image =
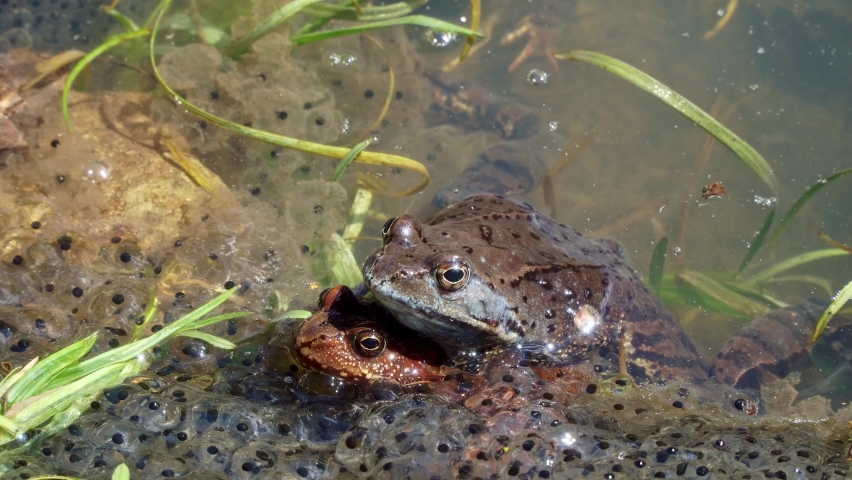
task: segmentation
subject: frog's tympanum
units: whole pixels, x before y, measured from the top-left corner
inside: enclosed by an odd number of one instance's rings
[[[399,325],[390,318],[385,310],[378,305],[356,298],[347,286],[340,286],[324,291],[319,300],[319,310],[299,329],[294,342],[295,353],[303,363],[323,372],[355,382],[383,379],[391,380],[404,385],[427,381],[437,381],[444,377],[444,359],[439,348],[430,340]]]
[[[510,348],[520,349],[526,357],[547,364],[570,364],[607,346],[616,352],[622,344],[628,361],[628,372],[639,381],[664,381],[676,378],[686,381],[706,379],[706,366],[676,320],[649,291],[633,268],[626,263],[620,246],[616,241],[593,239],[541,215],[529,205],[496,195],[479,195],[445,207],[424,223],[407,214],[388,221],[382,230],[383,244],[364,264],[365,284],[402,324],[433,339],[455,360]]]

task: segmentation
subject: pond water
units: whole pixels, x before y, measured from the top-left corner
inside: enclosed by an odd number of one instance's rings
[[[399,192],[419,182],[416,172],[352,164],[340,182],[330,182],[336,162],[243,138],[196,118],[156,90],[145,44],[123,46],[97,61],[83,79],[87,91],[71,95],[73,134],[63,123],[59,99],[61,81],[47,83],[1,106],[9,117],[0,133],[0,360],[17,366],[100,330],[96,352],[127,343],[153,291],[161,301],[160,329],[231,285],[241,286],[240,297],[228,310],[249,310],[253,316],[209,327],[210,332],[241,344],[234,354],[185,337],[157,350],[150,371],[100,395],[80,419],[17,456],[0,457],[9,479],[51,472],[106,479],[120,462],[130,466],[132,478],[183,476],[213,478],[446,477],[604,478],[645,476],[823,478],[846,476],[849,364],[829,349],[801,375],[806,381],[778,382],[763,392],[761,414],[751,418],[718,399],[699,386],[629,387],[607,379],[556,398],[538,373],[522,365],[502,366],[490,379],[512,378],[517,402],[501,411],[468,402],[497,392],[464,393],[466,377],[450,378],[438,389],[348,383],[298,366],[288,345],[298,322],[271,322],[289,308],[314,308],[320,291],[337,283],[329,264],[332,234],[345,228],[355,191],[366,184]],[[616,238],[643,276],[660,237],[669,237],[666,273],[696,270],[711,275],[736,269],[772,207],[780,218],[807,187],[849,166],[852,108],[852,12],[843,1],[741,3],[725,26],[704,39],[728,11],[725,2],[501,0],[483,4],[483,25],[488,34],[463,63],[445,73],[465,42],[421,27],[396,27],[294,48],[286,30],[269,34],[237,62],[179,28],[158,39],[159,68],[166,81],[188,101],[239,124],[311,141],[346,146],[374,137],[370,150],[411,157],[427,167],[432,183],[417,195],[376,195],[352,252],[359,263],[381,243],[381,227],[389,217],[431,212],[435,194],[493,148],[508,144],[523,164],[542,170],[554,166],[564,154],[575,158],[553,179],[554,201],[546,203],[540,186],[516,196],[586,234]],[[53,53],[72,47],[90,51],[114,25],[92,1],[0,0],[0,98],[34,78],[40,57],[21,48]],[[781,187],[774,193],[727,149],[657,99],[598,67],[545,57],[548,49],[601,51],[638,67],[714,115],[766,157]],[[808,251],[831,248],[814,230],[849,245],[852,186],[842,178],[811,199],[770,252],[764,247],[750,266],[753,272]],[[543,135],[509,141],[489,126],[435,112],[435,77],[483,97],[486,105],[512,105],[537,117]],[[814,297],[825,301],[850,280],[850,259],[835,256],[781,274],[790,278],[764,283],[764,293],[790,306]],[[708,362],[747,320],[702,308],[671,306]],[[282,5],[274,0],[250,3],[194,2],[201,16],[242,36]],[[469,22],[469,4],[458,2],[431,2],[417,12],[457,23]],[[176,150],[196,157],[211,180],[201,187],[177,167]],[[117,8],[143,23],[156,2],[126,2]],[[187,5],[173,6],[168,25],[194,25]],[[725,195],[703,200],[700,191],[713,181],[725,184]],[[377,125],[393,76],[390,107]],[[529,40],[532,56],[517,61]]]

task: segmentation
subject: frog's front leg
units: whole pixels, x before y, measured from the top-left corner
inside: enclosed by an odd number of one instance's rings
[[[570,11],[574,9],[574,2],[562,0],[537,0],[533,8],[533,12],[523,17],[512,31],[503,36],[501,40],[501,45],[506,46],[514,43],[523,38],[527,38],[527,43],[507,69],[511,74],[528,59],[534,56],[542,56],[546,57],[555,70],[560,71],[554,55],[556,50],[555,45],[564,21]]]

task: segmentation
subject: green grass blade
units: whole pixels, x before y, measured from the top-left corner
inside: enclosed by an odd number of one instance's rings
[[[251,315],[253,312],[235,312],[211,317],[198,320],[186,326],[183,330],[198,329],[223,321],[245,317]]]
[[[102,368],[83,378],[51,391],[25,406],[21,410],[7,413],[18,423],[26,428],[32,428],[40,425],[62,411],[78,398],[83,397],[88,393],[97,392],[106,384],[112,384],[120,372],[124,370],[124,363],[119,363]]]
[[[126,361],[139,355],[156,345],[179,333],[187,327],[209,313],[227,300],[238,289],[232,288],[183,317],[168,325],[159,331],[149,336],[108,351],[70,367],[55,376],[49,383],[46,388],[51,389],[80,378],[92,372],[110,365]]]
[[[278,322],[286,320],[297,319],[305,319],[310,318],[313,314],[313,312],[304,310],[292,310],[287,312],[281,316],[272,321],[274,322]]]
[[[809,199],[822,189],[834,181],[852,172],[851,168],[836,173],[816,183],[808,188],[794,203],[784,216],[774,231],[769,242],[770,251],[774,250],[775,244],[782,233],[786,228],[790,222]]]
[[[745,314],[751,318],[755,318],[768,312],[769,310],[767,306],[761,303],[757,302],[726,287],[721,283],[716,281],[697,271],[687,271],[677,275],[677,278],[685,282],[705,294],[713,298],[730,306],[734,309]]]
[[[147,35],[151,32],[147,30],[143,29],[109,37],[100,45],[90,52],[75,64],[74,68],[70,71],[63,88],[62,95],[62,107],[63,115],[69,130],[73,132],[73,127],[70,118],[68,99],[69,93],[74,82],[81,72],[96,58],[111,48],[125,41],[135,38]]]
[[[816,341],[823,332],[829,322],[835,315],[852,297],[852,282],[850,282],[838,293],[818,321],[813,333],[811,340],[812,344]]]
[[[751,287],[764,282],[781,273],[791,269],[813,261],[840,256],[848,255],[850,253],[837,247],[832,249],[825,249],[808,252],[790,258],[774,265],[764,270],[741,283],[744,287]]]
[[[128,467],[123,462],[116,467],[111,477],[111,480],[130,480],[130,472]]]
[[[150,38],[150,57],[153,72],[159,83],[185,109],[210,123],[221,127],[240,135],[273,145],[279,146],[306,153],[337,159],[343,159],[352,149],[331,146],[299,140],[239,125],[209,113],[194,105],[178,94],[165,82],[156,66],[156,60],[154,56],[156,39],[156,33],[159,29],[160,21],[170,5],[171,0],[164,0],[154,25],[153,33]],[[389,195],[404,196],[420,191],[428,185],[430,178],[429,172],[423,164],[409,158],[364,150],[356,159],[356,163],[390,167],[397,167],[415,171],[424,177],[419,184],[411,188],[397,192],[390,192]]]
[[[124,378],[126,363],[109,365],[64,386],[53,390],[12,415],[12,419],[27,429],[34,428],[47,421],[62,411],[77,399],[97,392],[103,389],[105,385],[112,385]],[[139,364],[136,374],[143,366]],[[133,363],[139,363],[134,358]]]
[[[11,369],[0,382],[0,415],[2,415],[5,410],[10,404],[8,400],[7,392],[33,368],[38,363],[39,358],[35,357],[22,367],[16,367]]]
[[[125,28],[127,32],[134,32],[139,30],[139,26],[131,19],[121,13],[115,9],[110,9],[106,11],[107,15],[111,16],[115,19]]]
[[[595,52],[576,50],[571,50],[554,54],[555,58],[560,59],[580,61],[591,64],[616,75],[655,96],[714,136],[737,156],[769,186],[775,196],[779,196],[779,189],[777,180],[771,168],[764,158],[751,146],[697,106],[654,78],[626,63],[610,56]]]
[[[764,242],[774,220],[776,210],[773,208],[765,220],[761,228],[755,237],[749,248],[749,249],[737,270],[737,276],[741,273],[752,260]]]
[[[367,139],[354,146],[343,158],[336,167],[333,173],[331,180],[333,182],[339,182],[343,175],[350,165],[359,154],[370,145],[372,141],[371,139]]]
[[[481,0],[470,0],[471,10],[470,20],[471,30],[479,30],[481,17]],[[471,49],[477,37],[468,36],[466,40],[465,44],[459,58],[459,62],[463,61],[467,56]]]
[[[237,40],[232,44],[224,49],[224,53],[231,57],[237,57],[247,52],[253,43],[277,28],[301,10],[310,4],[319,2],[321,0],[294,0],[278,10],[268,17],[263,22],[250,32]]]
[[[745,297],[753,300],[759,303],[767,305],[771,308],[785,308],[787,305],[772,297],[771,297],[765,293],[741,286],[741,285],[727,281],[715,279],[715,280],[727,288]]]
[[[484,37],[481,33],[454,24],[430,17],[421,15],[410,15],[402,17],[356,25],[340,29],[309,33],[295,36],[290,39],[294,45],[298,46],[348,35],[364,33],[370,31],[382,28],[399,25],[416,25],[446,31],[477,38]]]
[[[44,387],[54,375],[71,365],[76,363],[88,353],[94,345],[99,334],[96,332],[42,359],[14,385],[10,388],[7,398],[7,404],[12,405],[22,400],[39,394],[45,391]]]
[[[319,17],[300,28],[296,35],[301,35],[319,30],[332,20],[365,21],[376,21],[400,17],[411,13],[426,4],[429,0],[410,0],[391,4],[368,7],[361,7],[361,16],[357,12],[351,0],[339,5],[334,5],[323,3],[312,4],[302,9],[300,13],[312,15]]]
[[[9,419],[4,416],[0,415],[0,432],[3,432],[0,438],[7,438],[14,437],[21,433],[23,433],[25,429],[17,423]]]
[[[654,292],[659,293],[663,277],[668,241],[667,236],[664,236],[658,241],[653,253],[649,271],[649,283]]]
[[[790,282],[797,282],[810,284],[818,287],[825,291],[828,296],[832,296],[835,292],[832,288],[830,282],[825,278],[813,275],[788,275],[790,276],[773,277],[773,282],[777,283]]]
[[[684,282],[677,281],[674,275],[665,275],[662,282],[660,291],[658,295],[666,304],[673,305],[681,305],[693,308],[700,308],[742,318],[749,318],[746,314],[735,309],[723,302],[719,301]]]
[[[332,276],[335,284],[342,284],[353,288],[363,280],[361,269],[352,252],[350,245],[337,233],[333,233],[331,237],[331,243],[330,248],[332,255],[330,256]]]
[[[134,330],[131,336],[131,340],[134,341],[140,338],[154,320],[159,310],[159,302],[156,290],[153,290],[149,296],[149,300],[141,316],[142,320],[141,324],[137,324],[134,328]]]
[[[215,347],[230,350],[237,348],[235,344],[223,338],[196,330],[188,330],[180,333],[179,336],[184,336],[201,340]]]

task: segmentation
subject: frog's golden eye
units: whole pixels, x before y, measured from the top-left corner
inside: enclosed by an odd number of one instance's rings
[[[382,354],[386,347],[386,340],[384,335],[380,332],[370,329],[359,331],[353,338],[353,347],[358,354],[364,357],[373,358]]]
[[[392,228],[394,223],[398,217],[393,217],[386,221],[381,231],[382,235],[383,243],[386,244],[390,242],[392,237]]]
[[[444,261],[439,264],[435,270],[435,278],[439,287],[444,290],[449,291],[455,291],[464,287],[468,282],[470,276],[469,267],[462,261],[453,259]]]

